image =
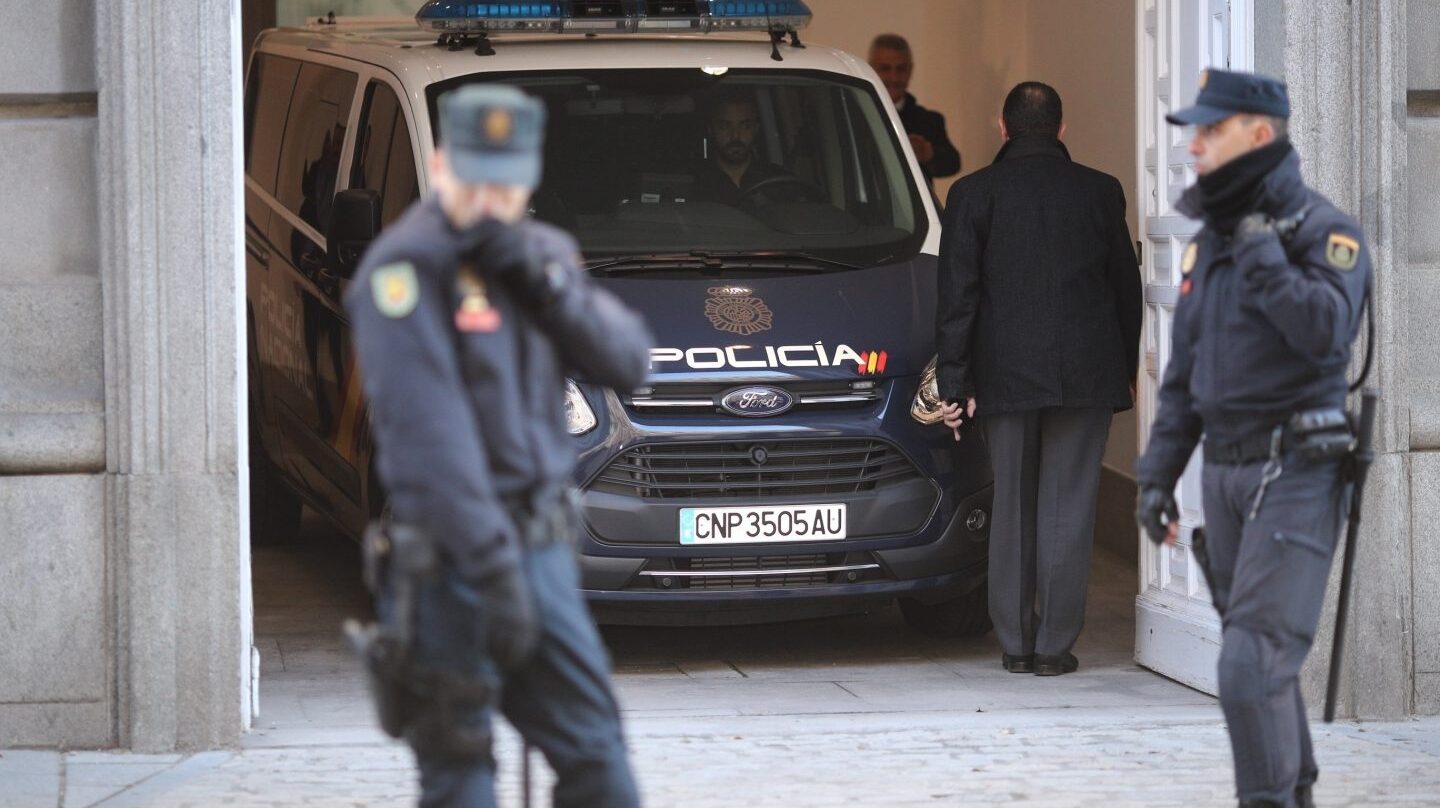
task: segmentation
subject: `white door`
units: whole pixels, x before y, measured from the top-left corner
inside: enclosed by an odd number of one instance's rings
[[[1156,409],[1156,396],[1170,352],[1170,330],[1181,277],[1181,258],[1197,226],[1173,208],[1183,190],[1195,181],[1193,162],[1187,150],[1190,130],[1171,126],[1163,120],[1168,111],[1193,104],[1202,70],[1210,66],[1248,71],[1253,63],[1251,0],[1137,0],[1139,125],[1138,141],[1140,219],[1146,314],[1139,401],[1140,448],[1143,453]],[[1204,692],[1216,693],[1216,666],[1220,643],[1220,626],[1205,583],[1189,547],[1194,527],[1202,524],[1198,451],[1181,480],[1178,491],[1182,525],[1179,546],[1158,548],[1140,535],[1140,593],[1137,599],[1136,662]]]

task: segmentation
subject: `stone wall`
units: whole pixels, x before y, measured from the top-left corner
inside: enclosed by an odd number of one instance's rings
[[[179,27],[164,0],[58,0],[42,5],[9,3],[0,8],[0,262],[0,566],[0,746],[127,747],[147,752],[234,744],[249,718],[248,547],[242,540],[244,481],[241,301],[238,5],[224,0],[201,0]]]
[[[0,6],[0,174],[0,328],[0,526],[0,723],[0,745],[103,745],[113,741],[113,676],[104,521],[105,428],[101,289],[97,206],[95,198],[97,117],[93,2],[58,0],[41,13],[31,3]]]
[[[1408,311],[1416,292],[1410,261],[1407,189],[1416,179],[1409,173],[1405,109],[1408,29],[1405,0],[1352,3],[1342,0],[1296,0],[1284,3],[1284,74],[1289,84],[1293,110],[1291,129],[1308,182],[1360,220],[1376,271],[1372,312],[1376,322],[1375,365],[1368,384],[1382,391],[1374,441],[1377,455],[1366,490],[1340,695],[1340,714],[1371,718],[1399,718],[1415,710],[1417,631],[1416,586],[1440,572],[1440,566],[1415,553],[1424,541],[1412,531],[1412,490],[1416,458],[1411,443],[1412,398],[1409,356],[1414,339]],[[1341,567],[1338,556],[1332,575],[1331,593],[1303,679],[1309,702],[1317,706],[1323,696],[1333,633],[1336,585]]]
[[[1440,93],[1440,4],[1428,0],[1409,0],[1407,7],[1408,46],[1407,117],[1409,176],[1409,271],[1410,275],[1408,365],[1411,412],[1410,427],[1411,465],[1411,535],[1414,543],[1415,683],[1415,712],[1427,714],[1440,713],[1440,543],[1434,541],[1440,519],[1440,349],[1440,225]]]

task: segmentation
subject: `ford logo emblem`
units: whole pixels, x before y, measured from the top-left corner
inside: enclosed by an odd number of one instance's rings
[[[725,411],[737,416],[754,417],[764,417],[777,415],[785,412],[793,406],[795,400],[793,396],[783,389],[766,386],[752,386],[735,389],[725,394],[720,401],[720,405]]]

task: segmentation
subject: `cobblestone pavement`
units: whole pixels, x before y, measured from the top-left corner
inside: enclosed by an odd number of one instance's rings
[[[1097,553],[1078,673],[1050,679],[1006,674],[992,638],[940,642],[911,632],[893,607],[873,614],[757,626],[694,628],[609,627],[606,631],[637,774],[649,808],[766,808],[770,806],[1233,806],[1229,747],[1214,699],[1139,668],[1132,662],[1134,566]],[[412,755],[376,730],[359,669],[339,641],[339,621],[366,608],[349,545],[314,541],[288,551],[258,550],[255,560],[256,635],[263,662],[260,717],[239,750],[158,756],[92,752],[0,751],[0,808],[172,808],[414,805],[416,794]],[[1319,805],[1440,806],[1440,717],[1399,723],[1313,725],[1322,774],[1316,793]],[[519,740],[503,726],[497,744],[502,806],[519,806]],[[545,805],[549,772],[536,756],[535,805]]]
[[[688,730],[672,721],[641,720],[631,723],[632,752],[648,806],[905,806],[968,805],[1111,806],[1196,806],[1232,804],[1228,745],[1213,708],[1189,708],[1151,717],[1112,709],[1071,711],[1054,718],[1017,710],[994,714],[939,714],[897,722],[894,715],[732,718],[707,721]],[[300,806],[406,806],[415,802],[412,760],[404,746],[379,742],[355,745],[243,750],[180,758],[77,752],[64,757],[64,798],[34,794],[31,801],[0,798],[1,806],[83,806],[177,808]],[[1440,802],[1440,719],[1413,722],[1316,727],[1316,741],[1324,771],[1315,795],[1321,806],[1433,806]],[[501,805],[519,806],[518,739],[507,731],[499,741]],[[105,800],[106,774],[154,769],[137,783],[120,785]],[[542,806],[549,775],[536,756],[535,803]],[[6,758],[27,755],[58,759],[54,753],[7,753]]]

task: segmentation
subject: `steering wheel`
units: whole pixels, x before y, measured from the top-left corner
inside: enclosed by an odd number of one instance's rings
[[[741,195],[744,199],[748,200],[755,196],[778,188],[789,187],[796,190],[800,201],[813,201],[818,197],[819,191],[803,179],[790,174],[778,174],[759,181],[747,188],[741,190]]]

